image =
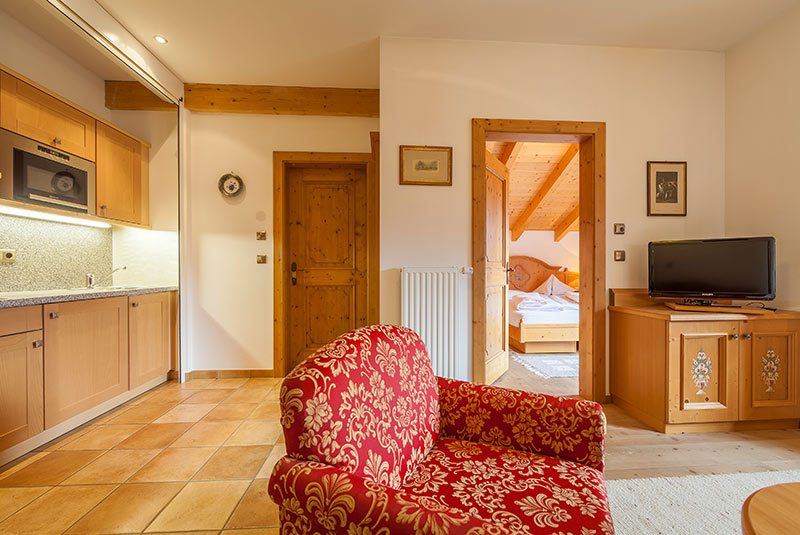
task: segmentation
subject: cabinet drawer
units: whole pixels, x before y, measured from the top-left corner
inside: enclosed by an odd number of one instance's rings
[[[48,145],[91,161],[95,161],[95,119],[56,98],[5,72],[0,72],[0,126],[6,129]]]
[[[5,309],[0,309],[0,336],[3,336],[42,329],[42,305],[34,305],[36,306],[21,307]]]

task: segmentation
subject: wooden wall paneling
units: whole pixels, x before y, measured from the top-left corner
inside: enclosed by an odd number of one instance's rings
[[[186,109],[195,112],[213,112],[337,116],[379,117],[379,107],[380,101],[378,89],[332,88],[275,86],[195,84],[185,84],[184,105]]]
[[[555,275],[561,282],[569,283],[567,272],[563,266],[552,266],[541,260],[530,256],[515,255],[509,257],[509,267],[515,271],[510,272],[509,281],[509,285],[511,289],[526,292],[531,292],[548,279],[551,275]]]
[[[177,112],[175,104],[165,101],[160,98],[141,83],[137,81],[119,81],[105,80],[105,105],[107,109],[114,110],[147,111],[158,111]]]
[[[513,224],[511,228],[511,239],[514,241],[518,240],[526,228],[530,220],[533,216],[537,208],[552,190],[569,164],[578,152],[578,145],[571,144],[556,166],[555,166],[546,180],[535,194],[522,214]]]
[[[578,205],[569,213],[563,219],[554,230],[554,241],[557,242],[564,238],[578,220],[580,212],[580,205]]]

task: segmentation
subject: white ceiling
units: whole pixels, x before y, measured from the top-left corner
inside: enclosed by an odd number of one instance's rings
[[[379,36],[393,36],[657,48],[721,51],[725,50],[800,0],[135,0],[96,0],[186,82],[199,82],[349,87],[379,87]],[[167,36],[169,43],[161,46],[152,41],[155,34]]]

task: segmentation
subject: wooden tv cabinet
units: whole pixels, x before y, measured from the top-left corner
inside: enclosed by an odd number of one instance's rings
[[[800,313],[781,311],[768,315],[675,311],[659,303],[640,303],[634,306],[610,305],[609,341],[610,386],[613,402],[645,424],[666,433],[782,428],[797,428],[800,421],[800,369],[798,365],[798,343],[800,331]]]

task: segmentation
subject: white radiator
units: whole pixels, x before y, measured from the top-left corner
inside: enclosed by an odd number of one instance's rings
[[[401,276],[402,325],[411,328],[421,336],[429,352],[434,373],[439,376],[465,380],[469,379],[467,346],[469,342],[467,319],[468,305],[468,283],[467,274],[472,272],[471,268],[403,268]]]

